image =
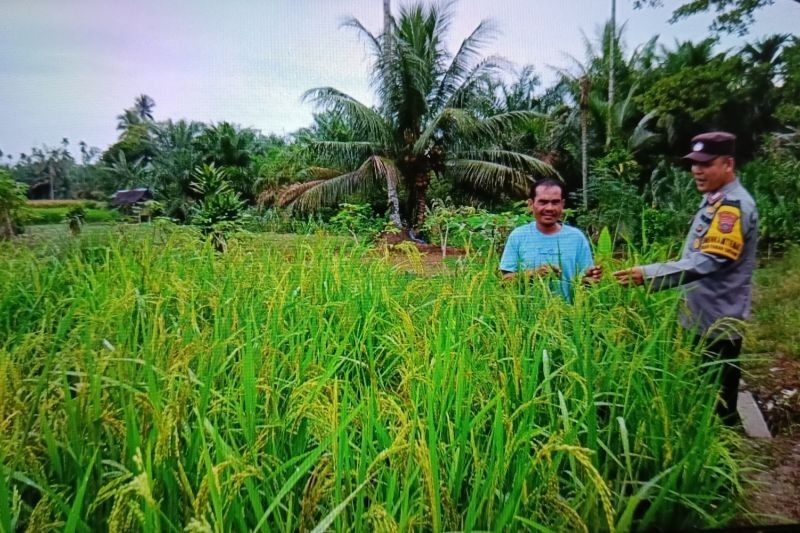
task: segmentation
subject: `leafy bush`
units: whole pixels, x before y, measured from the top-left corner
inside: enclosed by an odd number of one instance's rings
[[[250,208],[242,215],[242,224],[244,229],[254,232],[285,233],[291,233],[307,235],[315,234],[327,227],[320,213],[310,213],[304,218],[293,215],[290,210],[274,208],[266,209]]]
[[[11,175],[7,170],[0,169],[0,238],[9,238],[15,234],[21,226],[25,215],[25,194],[27,187],[23,184],[19,183],[12,179]]]
[[[241,229],[241,217],[244,211],[245,203],[233,189],[227,179],[227,174],[224,168],[217,168],[213,164],[200,166],[195,173],[195,181],[192,185],[192,189],[200,196],[200,200],[192,207],[190,222],[199,227],[204,235],[211,235],[217,249],[221,250],[225,249],[225,239],[226,235]]]
[[[800,242],[800,187],[800,150],[776,142],[766,152],[764,156],[749,163],[743,167],[740,174],[742,182],[754,197],[759,213],[759,234],[761,243],[770,247],[783,248],[788,242]]]
[[[469,206],[453,206],[440,201],[433,201],[433,208],[426,219],[424,228],[431,242],[443,246],[451,246],[485,250],[493,248],[499,249],[505,241],[509,233],[516,227],[531,221],[525,202],[518,202],[511,211],[507,211],[500,213],[491,213],[485,210]]]
[[[330,227],[334,232],[351,235],[356,240],[362,239],[373,240],[386,226],[388,220],[384,217],[375,217],[373,213],[372,208],[369,204],[359,204],[341,203],[339,212],[332,217],[330,221]]]
[[[79,204],[69,208],[64,219],[70,231],[74,235],[78,235],[85,220],[86,212],[83,206]]]
[[[687,227],[692,218],[701,199],[691,175],[686,169],[662,161],[652,172],[650,180],[645,189],[645,200],[649,205],[643,207],[641,218],[640,244],[644,245],[656,243],[670,243],[681,242],[686,235]]]
[[[589,200],[589,210],[579,210],[577,225],[592,235],[596,235],[604,227],[610,227],[613,233],[634,241],[638,239],[644,202],[636,184],[639,180],[640,168],[629,151],[617,148],[612,150],[593,165],[587,188]]]

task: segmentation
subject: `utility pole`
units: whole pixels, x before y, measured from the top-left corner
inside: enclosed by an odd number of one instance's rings
[[[615,56],[616,22],[616,0],[612,0],[612,5],[610,27],[611,31],[609,47],[609,64],[608,101],[608,112],[606,138],[606,150],[610,147],[613,131],[612,125],[613,119],[613,112],[615,96]]]
[[[584,208],[588,208],[588,111],[589,95],[591,84],[588,74],[585,74],[580,80],[580,116],[581,138],[581,160],[582,182],[582,199]]]

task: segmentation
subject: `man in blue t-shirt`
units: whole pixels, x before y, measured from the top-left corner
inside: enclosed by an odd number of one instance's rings
[[[572,286],[577,278],[587,284],[599,281],[602,273],[601,267],[593,265],[593,260],[590,245],[584,234],[577,228],[561,223],[564,206],[564,185],[560,180],[545,178],[537,181],[532,185],[528,205],[536,221],[514,229],[508,239],[499,265],[505,280],[514,278],[521,273],[527,277],[552,277],[554,291],[558,289],[569,302],[572,298]]]

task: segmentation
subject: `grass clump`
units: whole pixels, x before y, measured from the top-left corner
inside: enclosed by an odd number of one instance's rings
[[[16,275],[0,279],[0,519],[3,527],[70,527],[77,531],[108,528],[153,530],[286,531],[329,525],[336,530],[616,530],[721,525],[733,514],[740,478],[731,453],[737,437],[720,426],[714,415],[715,389],[699,376],[698,359],[676,322],[677,294],[648,295],[607,284],[579,291],[572,306],[539,285],[502,285],[496,274],[496,259],[466,258],[431,276],[419,275],[350,242],[308,240],[280,247],[258,236],[232,240],[225,255],[183,231],[140,232],[82,246],[79,240],[45,260],[22,246],[0,255],[0,268]]]

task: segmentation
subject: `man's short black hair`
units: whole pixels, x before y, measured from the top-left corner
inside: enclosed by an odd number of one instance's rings
[[[531,187],[529,193],[529,197],[531,200],[535,200],[536,194],[536,189],[543,186],[546,187],[558,187],[561,192],[562,201],[566,196],[566,192],[564,184],[562,181],[555,178],[548,177],[544,177],[536,180]]]

